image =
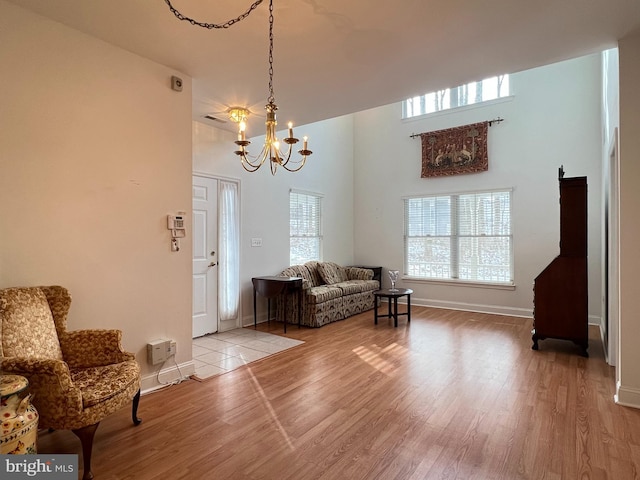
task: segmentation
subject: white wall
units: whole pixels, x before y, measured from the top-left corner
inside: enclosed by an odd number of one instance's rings
[[[239,158],[233,152],[237,147],[233,142],[238,136],[198,122],[193,122],[193,137],[194,149],[193,164],[194,172],[198,172],[239,179],[241,183],[241,302],[243,324],[253,324],[253,302],[251,277],[277,274],[289,265],[289,190],[293,188],[323,195],[323,260],[346,264],[353,262],[354,240],[353,201],[353,116],[346,116],[309,125],[295,126],[295,135],[299,138],[306,134],[309,138],[309,148],[313,152],[300,172],[292,173],[280,168],[273,177],[266,163],[257,172],[249,173],[242,168]],[[265,128],[263,116],[250,119],[248,133],[254,135],[249,151],[256,156],[263,144]],[[258,315],[266,319],[266,300],[260,298]],[[282,105],[279,121],[286,126],[286,107]],[[251,240],[255,237],[262,238],[262,247],[251,247]]]
[[[603,201],[602,268],[603,272],[602,279],[603,303],[602,308],[602,335],[607,360],[610,365],[617,365],[619,318],[619,269],[618,238],[619,230],[618,226],[619,214],[619,149],[617,143],[617,133],[619,126],[619,73],[618,48],[602,52],[602,76],[603,80],[602,91],[602,113],[603,137],[602,155],[603,187],[602,193]]]
[[[640,96],[637,89],[640,84],[640,31],[619,41],[620,122],[619,139],[620,165],[620,236],[619,241],[620,263],[620,320],[616,399],[619,403],[640,408],[640,350],[638,346],[640,339],[640,296],[638,292],[638,273],[640,269],[640,256],[638,252],[638,238],[640,238],[640,219],[638,208],[640,201],[640,164],[639,160],[640,144]]]
[[[69,288],[73,298],[68,328],[121,328],[125,348],[135,353],[144,373],[143,389],[155,384],[154,368],[146,363],[146,342],[162,337],[177,340],[177,362],[191,364],[191,243],[184,242],[181,252],[171,253],[165,215],[178,210],[191,210],[191,79],[183,75],[184,91],[180,93],[170,90],[170,76],[178,73],[0,0],[0,62],[3,72],[0,99],[0,287],[59,284]]]
[[[403,280],[400,285],[414,289],[413,302],[420,304],[529,316],[533,313],[533,279],[559,252],[558,166],[564,165],[566,176],[587,176],[589,187],[589,310],[592,322],[597,323],[601,314],[600,218],[601,208],[600,56],[594,55],[511,75],[513,99],[484,106],[459,109],[417,120],[400,121],[401,107],[397,104],[361,112],[355,115],[355,217],[356,221],[355,262],[402,270],[403,261],[403,196],[503,188],[513,188],[513,224],[516,290],[464,287]],[[497,118],[505,120],[489,128],[489,171],[481,173],[437,178],[421,178],[421,147],[419,138],[411,139],[410,135]]]

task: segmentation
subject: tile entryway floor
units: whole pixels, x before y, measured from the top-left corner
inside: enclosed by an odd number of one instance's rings
[[[192,352],[196,375],[199,379],[203,379],[233,370],[241,366],[301,344],[305,342],[247,328],[240,328],[220,333],[216,333],[193,339],[192,346]]]

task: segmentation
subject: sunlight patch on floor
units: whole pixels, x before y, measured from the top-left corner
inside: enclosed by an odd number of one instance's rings
[[[396,343],[393,343],[384,348],[380,348],[376,344],[369,347],[361,346],[357,347],[352,351],[364,361],[383,373],[388,374],[397,368],[392,362],[384,358],[393,359],[409,352],[406,348]]]

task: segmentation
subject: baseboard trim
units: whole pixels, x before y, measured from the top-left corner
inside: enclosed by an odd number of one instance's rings
[[[239,318],[228,320],[223,320],[219,321],[218,330],[219,334],[220,333],[238,328],[238,323]]]
[[[242,327],[250,327],[254,326],[254,318],[253,314],[249,316],[244,316],[242,319]],[[256,322],[258,324],[267,322],[267,315],[266,313],[262,313],[257,315]],[[273,311],[272,313],[272,317],[274,315]]]
[[[144,395],[177,383],[189,378],[191,375],[195,374],[195,363],[191,360],[186,362],[161,369],[159,373],[155,372],[150,374],[144,375],[141,380],[141,394]]]
[[[589,315],[588,318],[588,324],[598,326],[602,331],[603,327],[602,322],[602,317],[593,315]]]
[[[640,389],[622,386],[619,381],[616,386],[616,394],[614,395],[614,399],[615,403],[623,406],[635,408],[640,409]]]
[[[489,305],[427,299],[414,298],[412,300],[412,305],[446,309],[466,311],[527,318],[533,318],[533,309],[520,308],[516,307],[508,307],[497,305]],[[601,327],[602,319],[600,316],[590,315],[587,322],[591,325],[597,325]],[[248,327],[253,326],[254,322],[253,315],[243,317],[242,321],[243,327]],[[266,314],[260,314],[257,319],[257,323],[264,323],[267,321]],[[406,297],[401,297],[398,303],[406,303]]]
[[[444,301],[440,300],[418,299],[412,298],[412,305],[446,309],[466,311],[518,317],[531,318],[533,317],[533,313],[531,309],[493,305],[476,304],[460,302]]]

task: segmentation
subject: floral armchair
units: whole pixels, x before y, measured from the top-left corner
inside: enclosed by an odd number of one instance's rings
[[[138,425],[137,411],[140,394],[140,368],[133,354],[123,351],[121,344],[121,330],[89,330],[67,331],[66,326],[71,297],[65,288],[59,286],[0,289],[0,373],[22,375],[28,379],[35,406],[39,414],[39,427],[71,430],[81,440],[84,466],[83,480],[94,478],[90,466],[94,434],[101,420],[133,400],[132,412],[133,424]]]

